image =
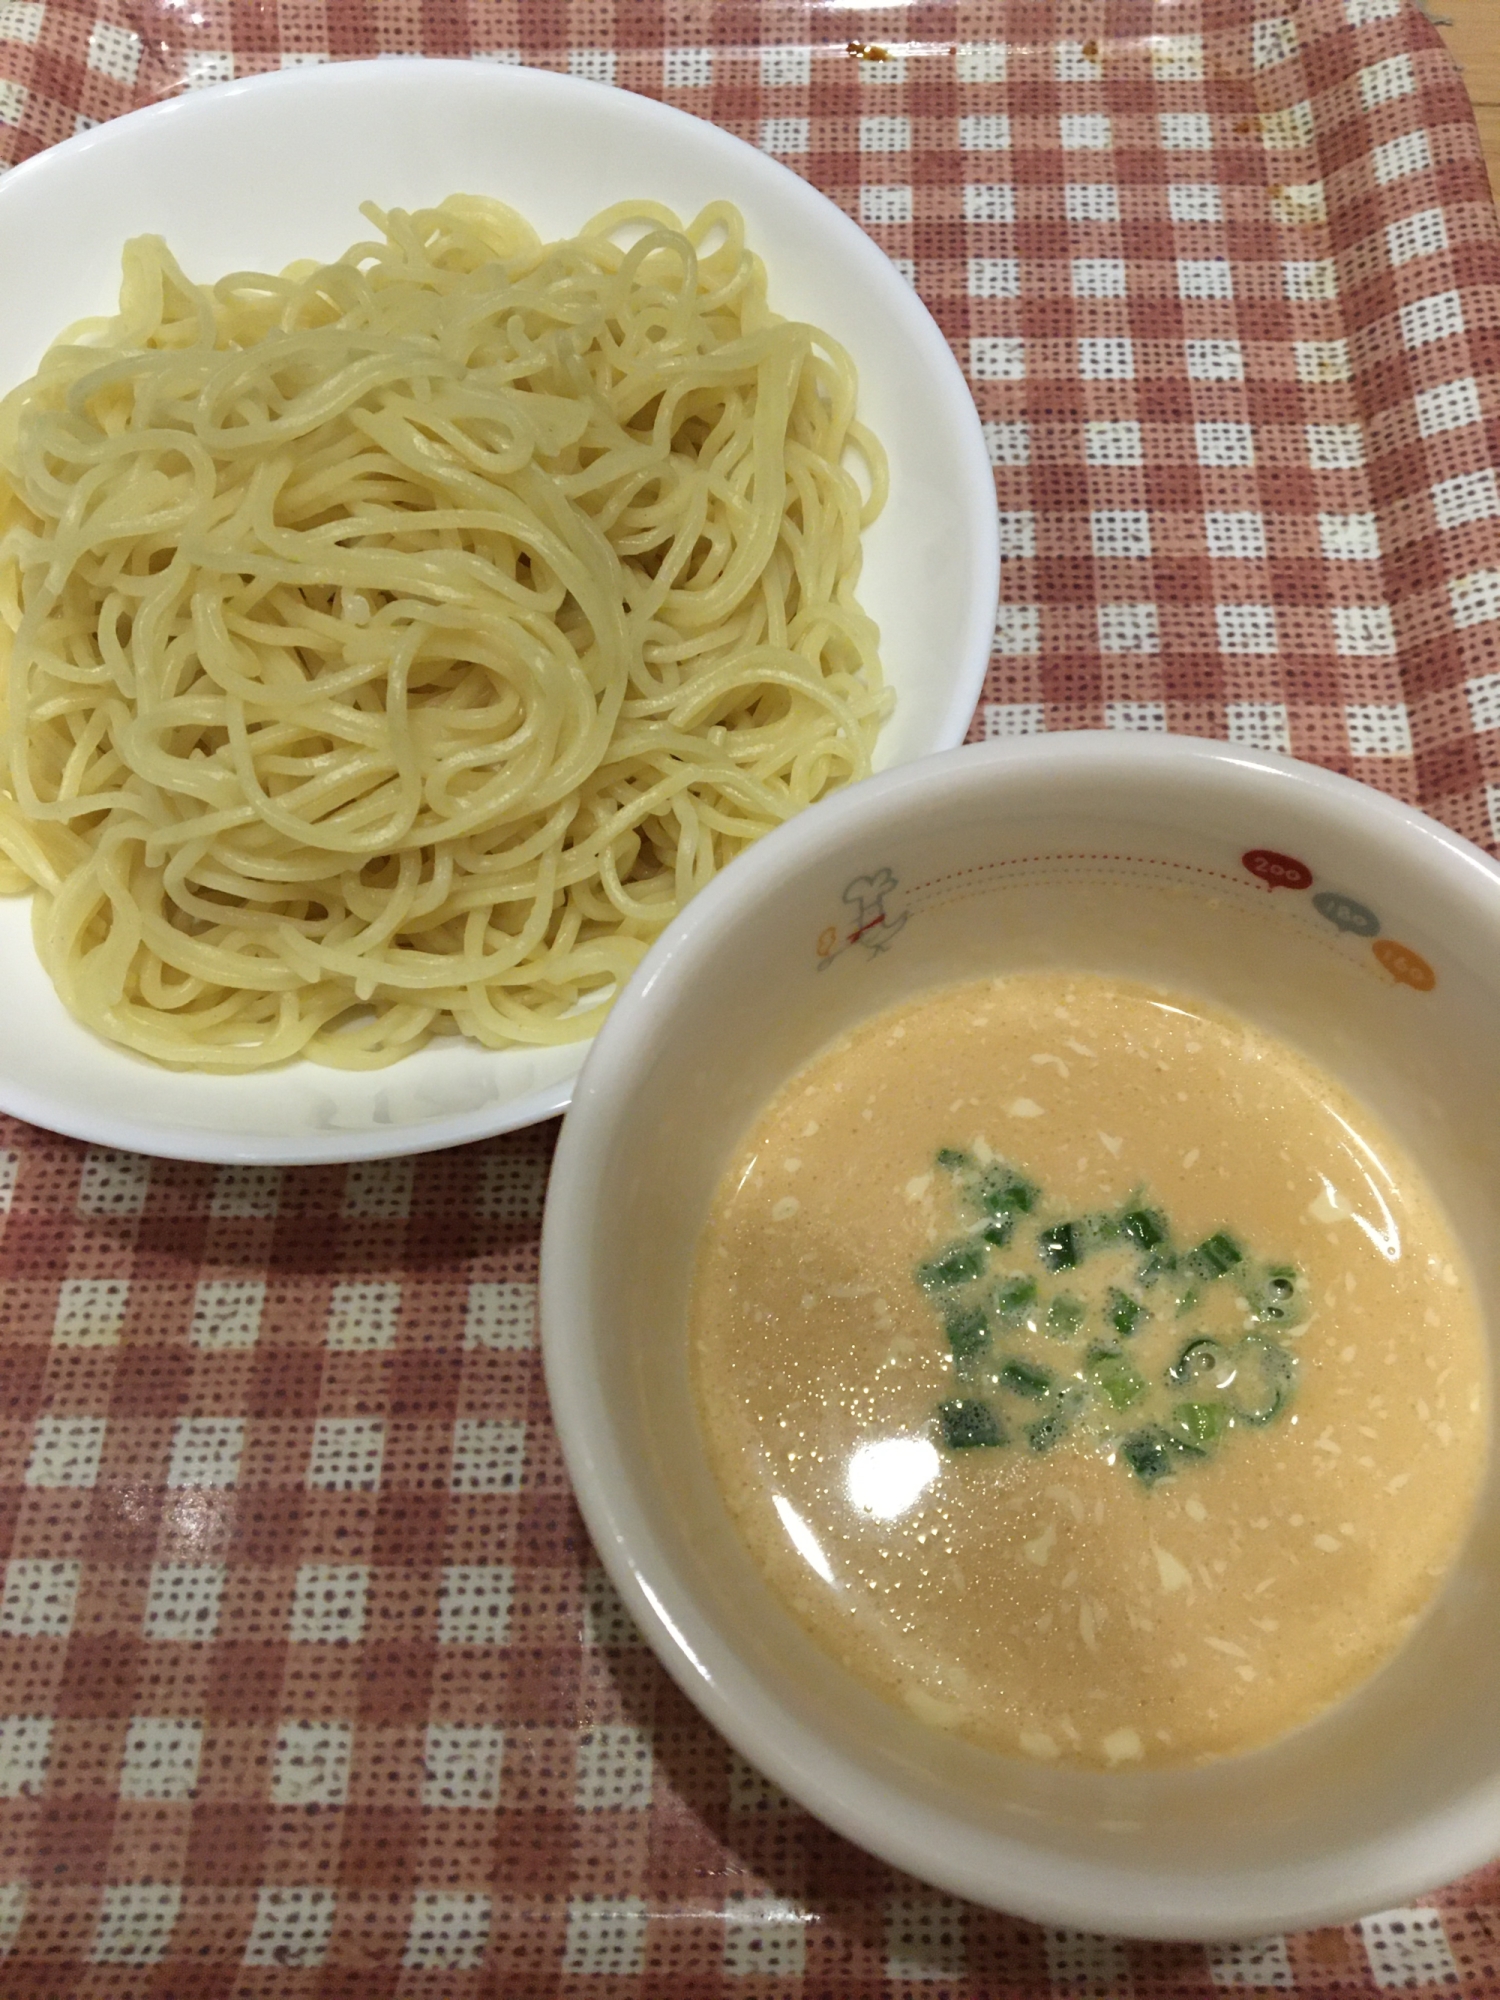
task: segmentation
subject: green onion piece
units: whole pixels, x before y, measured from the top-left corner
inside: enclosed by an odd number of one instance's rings
[[[1027,1182],[1022,1176],[1017,1176],[1011,1186],[1007,1204],[1018,1212],[1029,1213],[1034,1209],[1041,1192],[1037,1185]]]
[[[1009,1212],[999,1216],[988,1219],[978,1232],[982,1240],[994,1247],[1002,1247],[1008,1243],[1014,1231],[1015,1223],[1015,1215]]]
[[[1143,1250],[1150,1251],[1166,1243],[1168,1231],[1165,1219],[1159,1212],[1147,1209],[1136,1209],[1123,1214],[1119,1221],[1119,1233]]]
[[[1172,1275],[1178,1269],[1178,1260],[1172,1252],[1158,1249],[1148,1252],[1138,1266],[1136,1276],[1138,1284],[1150,1288],[1159,1278]]]
[[[987,1253],[985,1246],[970,1239],[949,1245],[934,1258],[916,1267],[916,1281],[922,1289],[929,1292],[962,1284],[980,1276],[984,1269]]]
[[[1182,1457],[1204,1457],[1202,1450],[1185,1439],[1154,1425],[1129,1435],[1121,1441],[1120,1450],[1128,1466],[1144,1484],[1150,1485],[1176,1472]]]
[[[1107,1296],[1106,1314],[1115,1330],[1121,1337],[1129,1338],[1134,1335],[1142,1321],[1150,1317],[1148,1309],[1140,1302],[1118,1288],[1111,1288]]]
[[[1116,1242],[1122,1233],[1118,1217],[1102,1211],[1085,1215],[1075,1226],[1075,1235],[1082,1254],[1087,1254],[1090,1250]]]
[[[1176,1471],[1176,1457],[1165,1435],[1152,1430],[1144,1430],[1123,1438],[1120,1447],[1121,1453],[1130,1469],[1148,1487]]]
[[[1051,1301],[1046,1314],[1046,1330],[1049,1336],[1056,1338],[1069,1338],[1076,1334],[1083,1325],[1087,1310],[1081,1301],[1068,1294],[1060,1294]]]
[[[1075,1267],[1079,1260],[1079,1249],[1076,1241],[1074,1223],[1064,1222],[1039,1232],[1037,1243],[1038,1255],[1046,1267],[1054,1272]]]
[[[1012,1321],[1021,1319],[1038,1298],[1036,1280],[1023,1276],[1008,1276],[1001,1278],[993,1289],[992,1300],[995,1310],[1003,1317]]]
[[[1086,1363],[1087,1374],[1117,1410],[1127,1408],[1146,1392],[1147,1382],[1117,1348],[1096,1347],[1090,1350]]]
[[[999,1380],[1003,1386],[1034,1401],[1045,1400],[1053,1388],[1054,1379],[1050,1372],[1020,1358],[1010,1358],[1004,1362],[999,1372]]]
[[[982,1210],[990,1215],[1029,1213],[1034,1207],[1040,1192],[1037,1187],[1003,1163],[997,1162],[986,1168],[973,1189],[973,1197]]]
[[[1294,1358],[1276,1342],[1263,1334],[1250,1332],[1239,1342],[1235,1351],[1237,1371],[1234,1381],[1233,1407],[1236,1418],[1258,1427],[1269,1423],[1282,1411],[1292,1394],[1295,1382],[1296,1364]]]
[[[1196,1287],[1189,1287],[1184,1289],[1178,1296],[1176,1303],[1175,1312],[1177,1317],[1182,1317],[1192,1311],[1199,1301],[1199,1293]]]
[[[1006,1435],[995,1413],[983,1402],[970,1399],[954,1399],[939,1404],[937,1414],[944,1444],[954,1450],[999,1446],[1006,1441]]]
[[[1052,1448],[1065,1435],[1070,1423],[1069,1414],[1061,1409],[1048,1414],[1029,1425],[1026,1432],[1028,1442],[1033,1452],[1042,1453]]]
[[[1167,1371],[1167,1379],[1177,1387],[1191,1386],[1211,1380],[1217,1388],[1226,1388],[1235,1381],[1235,1364],[1225,1348],[1213,1338],[1200,1336],[1189,1340]]]
[[[945,1319],[945,1330],[955,1358],[960,1361],[968,1359],[989,1345],[988,1316],[981,1305],[961,1306],[955,1304],[949,1306]]]
[[[936,1165],[952,1174],[972,1169],[973,1161],[967,1153],[958,1149],[943,1147],[936,1153]]]
[[[1243,1261],[1243,1252],[1233,1238],[1225,1231],[1219,1231],[1190,1251],[1186,1261],[1195,1273],[1205,1279],[1213,1279],[1223,1275]]]
[[[1175,1405],[1172,1414],[1172,1424],[1175,1431],[1191,1445],[1206,1449],[1230,1428],[1234,1420],[1231,1412],[1223,1402],[1185,1402]]]

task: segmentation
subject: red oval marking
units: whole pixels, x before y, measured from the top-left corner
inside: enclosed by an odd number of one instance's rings
[[[1300,860],[1277,851],[1266,849],[1254,849],[1245,852],[1241,858],[1243,866],[1271,889],[1282,888],[1300,891],[1310,887],[1314,878],[1311,870]]]
[[[1435,971],[1423,957],[1412,949],[1392,939],[1382,938],[1373,942],[1372,951],[1377,959],[1397,981],[1423,992],[1432,990],[1437,983]]]

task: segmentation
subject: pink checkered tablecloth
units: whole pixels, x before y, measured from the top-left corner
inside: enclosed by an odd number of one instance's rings
[[[603,1577],[571,1504],[535,1353],[536,1253],[551,1128],[442,1155],[342,1170],[213,1169],[106,1153],[9,1122],[0,1133],[0,1554],[0,2000],[354,1999],[857,2000],[1131,1992],[1146,2000],[1258,1987],[1343,1996],[1438,1987],[1500,1996],[1500,1869],[1356,1926],[1230,1946],[1156,1946],[1040,1929],[942,1897],[858,1852],[794,1808],[703,1725],[647,1653]],[[1428,24],[1400,0],[967,0],[863,10],[801,0],[0,0],[0,157],[11,162],[161,95],[272,67],[397,51],[541,64],[671,100],[778,154],[860,220],[917,285],[966,367],[991,445],[1005,555],[994,651],[976,736],[1087,726],[1191,732],[1292,751],[1403,796],[1500,851],[1500,232],[1462,84]]]

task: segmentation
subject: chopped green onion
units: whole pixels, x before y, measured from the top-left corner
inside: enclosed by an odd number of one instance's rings
[[[1087,1373],[1116,1409],[1125,1409],[1138,1400],[1148,1387],[1145,1379],[1117,1348],[1097,1347],[1090,1350],[1086,1363]]]
[[[1046,1331],[1053,1338],[1068,1338],[1077,1333],[1083,1324],[1087,1310],[1081,1301],[1067,1294],[1060,1294],[1051,1301],[1046,1315]]]
[[[1035,1216],[1040,1277],[1000,1272],[984,1284],[991,1252],[1014,1244],[1019,1219],[1042,1206],[1041,1189],[1013,1167],[991,1156],[983,1166],[961,1147],[942,1147],[935,1165],[956,1180],[954,1194],[967,1212],[963,1233],[915,1267],[915,1280],[942,1319],[959,1389],[1008,1392],[1037,1406],[1023,1434],[1033,1452],[1050,1452],[1086,1410],[1136,1411],[1136,1428],[1115,1443],[1127,1467],[1147,1487],[1207,1454],[1238,1424],[1268,1425],[1285,1406],[1295,1388],[1296,1360],[1267,1332],[1249,1332],[1236,1340],[1183,1329],[1178,1357],[1165,1370],[1166,1395],[1129,1357],[1126,1346],[1154,1316],[1181,1318],[1211,1299],[1214,1282],[1234,1271],[1236,1303],[1248,1327],[1293,1325],[1308,1310],[1305,1286],[1295,1267],[1254,1261],[1227,1228],[1218,1229],[1187,1251],[1173,1250],[1168,1217],[1135,1194],[1119,1211],[1093,1212],[1050,1224]],[[938,1404],[935,1415],[942,1442],[953,1451],[1010,1443],[1005,1418],[993,1404],[964,1393]],[[1136,1273],[1105,1289],[1102,1309],[1058,1288],[1058,1278],[1103,1246],[1132,1249]],[[1017,1354],[983,1360],[997,1331],[1022,1328],[1080,1344],[1059,1372]],[[1166,1281],[1153,1308],[1139,1294]]]
[[[1136,1209],[1122,1215],[1119,1222],[1119,1233],[1145,1251],[1153,1250],[1167,1241],[1168,1231],[1165,1219],[1159,1212],[1147,1209]]]
[[[1035,1401],[1045,1400],[1054,1387],[1054,1378],[1048,1371],[1020,1358],[1010,1358],[1004,1362],[999,1372],[1000,1384],[1016,1393]]]
[[[1148,1309],[1140,1302],[1118,1288],[1110,1288],[1106,1304],[1106,1314],[1115,1330],[1121,1337],[1128,1338],[1134,1335],[1142,1321],[1150,1317]]]
[[[1063,1222],[1040,1232],[1037,1241],[1038,1255],[1047,1268],[1053,1272],[1075,1267],[1079,1260],[1079,1248],[1075,1239],[1075,1225],[1071,1222]]]
[[[1028,1425],[1026,1435],[1032,1452],[1042,1453],[1052,1448],[1065,1435],[1071,1419],[1067,1412],[1058,1409]]]
[[[1195,1273],[1205,1279],[1213,1279],[1223,1275],[1243,1261],[1243,1252],[1233,1238],[1225,1231],[1219,1231],[1190,1251],[1186,1260]]]
[[[1234,1420],[1231,1411],[1222,1402],[1185,1402],[1175,1405],[1172,1414],[1173,1429],[1191,1445],[1206,1449],[1230,1428]]]
[[[1200,1448],[1156,1426],[1150,1426],[1129,1435],[1121,1441],[1120,1450],[1130,1468],[1143,1483],[1150,1485],[1176,1472],[1181,1457],[1200,1457],[1204,1455]]]
[[[990,1215],[1029,1213],[1034,1207],[1041,1190],[1003,1163],[997,1162],[986,1168],[973,1189],[973,1198],[982,1211]]]
[[[1103,1212],[1097,1212],[1084,1216],[1075,1226],[1075,1233],[1082,1255],[1090,1250],[1113,1243],[1119,1239],[1121,1232],[1120,1222],[1116,1216]]]
[[[945,1445],[955,1450],[997,1446],[1006,1442],[1006,1435],[996,1415],[986,1403],[972,1399],[954,1399],[939,1404],[937,1413]]]
[[[1275,1341],[1261,1333],[1249,1333],[1239,1342],[1236,1350],[1237,1372],[1235,1380],[1234,1413],[1242,1421],[1257,1426],[1269,1424],[1285,1406],[1293,1391],[1296,1367],[1294,1358]]]
[[[1037,1299],[1037,1285],[1034,1279],[1023,1276],[1008,1276],[1001,1278],[994,1288],[991,1298],[995,1309],[1005,1319],[1016,1320],[1022,1318]]]
[[[1137,1269],[1136,1278],[1138,1283],[1149,1288],[1160,1278],[1174,1274],[1179,1266],[1175,1254],[1167,1250],[1152,1250],[1143,1257]]]
[[[1143,1430],[1122,1439],[1120,1450],[1129,1467],[1143,1483],[1150,1485],[1174,1472],[1176,1468],[1175,1458],[1168,1439],[1162,1434],[1149,1430]]]
[[[962,1284],[980,1276],[984,1269],[987,1255],[986,1247],[972,1239],[949,1245],[934,1258],[918,1266],[915,1279],[922,1289],[929,1292]]]
[[[987,1347],[989,1342],[988,1317],[982,1306],[968,1306],[950,1305],[945,1317],[945,1330],[955,1358],[961,1361],[970,1358]]]
[[[1235,1364],[1225,1348],[1213,1338],[1200,1336],[1189,1340],[1167,1371],[1167,1378],[1174,1386],[1185,1387],[1212,1379],[1216,1387],[1227,1388],[1235,1379]]]

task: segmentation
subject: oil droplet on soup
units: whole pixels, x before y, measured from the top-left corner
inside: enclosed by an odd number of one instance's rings
[[[1191,1000],[1096,977],[1047,974],[955,987],[865,1024],[812,1063],[766,1110],[720,1185],[700,1250],[692,1313],[694,1384],[710,1459],[733,1516],[771,1587],[832,1655],[925,1721],[1011,1753],[1116,1768],[1188,1762],[1253,1748],[1308,1720],[1371,1674],[1407,1637],[1456,1553],[1478,1490],[1489,1430],[1482,1327],[1456,1242],[1414,1168],[1365,1110],[1293,1051]]]

